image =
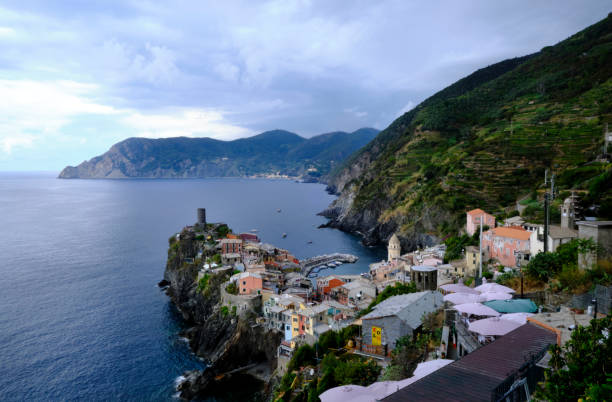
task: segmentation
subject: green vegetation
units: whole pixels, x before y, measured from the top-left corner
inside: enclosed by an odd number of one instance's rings
[[[160,139],[130,138],[114,145],[107,153],[83,163],[76,168],[68,167],[61,173],[60,177],[100,177],[96,171],[96,166],[107,164],[129,177],[186,177],[235,176],[277,173],[295,175],[305,174],[309,178],[314,179],[328,173],[331,168],[365,145],[376,136],[379,130],[364,128],[351,133],[339,132],[325,134],[306,139],[290,132],[279,130],[269,131],[256,136],[230,141],[222,141],[209,138],[164,138]],[[307,171],[314,167],[316,171]]]
[[[227,233],[231,233],[231,230],[227,225],[223,224],[221,225],[219,225],[215,230],[216,234],[218,238],[224,238],[229,234]]]
[[[475,246],[479,244],[479,231],[471,237],[467,235],[463,235],[459,237],[453,236],[450,237],[445,240],[444,243],[447,247],[444,258],[444,263],[463,258],[464,249],[468,246]]]
[[[217,264],[221,264],[222,261],[221,256],[220,254],[214,254],[212,258],[212,262]]]
[[[231,282],[225,287],[226,291],[228,294],[237,295],[239,290],[238,287],[235,282]]]
[[[602,319],[592,320],[589,326],[585,327],[580,326],[573,331],[570,340],[562,348],[555,344],[551,348],[550,368],[546,370],[545,375],[546,379],[541,388],[535,395],[538,400],[547,400],[552,402],[563,401],[580,401],[585,400],[600,401],[609,400],[612,390],[612,318],[608,316]]]
[[[373,360],[364,358],[358,355],[348,353],[342,348],[358,334],[359,328],[355,326],[350,326],[338,332],[329,331],[321,335],[319,340],[314,346],[302,345],[296,350],[289,364],[287,373],[283,377],[275,393],[275,400],[286,401],[317,401],[320,394],[330,388],[348,384],[368,385],[376,381],[382,369]],[[300,367],[314,367],[316,374],[311,380],[306,374],[308,370],[300,371]]]
[[[514,204],[521,194],[543,191],[544,169],[551,169],[560,179],[557,184],[560,191],[577,190],[587,195],[584,202],[601,206],[596,212],[600,218],[612,218],[612,166],[608,163],[595,163],[595,158],[601,153],[603,124],[612,120],[612,15],[558,44],[531,56],[504,61],[479,70],[429,98],[394,122],[360,152],[346,161],[344,168],[337,171],[331,182],[348,173],[351,165],[359,163],[366,166],[366,170],[346,187],[355,193],[351,213],[360,217],[365,211],[379,213],[379,224],[395,223],[403,234],[436,232],[443,235],[457,231],[465,223],[465,211],[477,207],[498,214]],[[525,215],[540,222],[543,216],[535,194]],[[558,219],[553,214],[552,223]]]
[[[228,306],[222,306],[220,310],[221,314],[225,317],[227,317],[229,313],[229,309]]]
[[[210,277],[210,275],[208,274],[204,274],[202,278],[198,281],[198,286],[197,288],[198,292],[203,292],[207,290]]]
[[[584,269],[578,268],[578,258],[579,254],[592,252],[598,249],[597,245],[590,239],[575,239],[570,242],[560,245],[555,252],[540,253],[533,257],[524,269],[525,277],[525,286],[534,289],[540,289],[547,286],[554,291],[564,291],[574,293],[584,293],[597,284],[607,286],[612,283],[612,260],[600,260],[591,267]],[[505,273],[498,278],[497,282],[518,289],[520,285],[520,275],[513,273]]]
[[[430,336],[418,334],[416,339],[406,336],[398,339],[396,346],[392,353],[392,359],[391,363],[386,369],[382,379],[384,381],[398,381],[412,376],[414,371],[419,363],[425,360],[428,350],[428,345],[430,341]]]
[[[383,291],[376,296],[376,297],[365,310],[363,310],[359,313],[359,317],[365,315],[371,312],[376,305],[389,298],[393,296],[411,293],[415,293],[417,291],[415,283],[412,282],[408,283],[397,283],[391,286],[387,286]]]

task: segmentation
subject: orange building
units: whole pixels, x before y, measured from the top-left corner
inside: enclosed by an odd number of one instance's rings
[[[257,273],[247,272],[243,272],[235,276],[240,295],[260,294],[263,287],[263,280],[261,275]]]

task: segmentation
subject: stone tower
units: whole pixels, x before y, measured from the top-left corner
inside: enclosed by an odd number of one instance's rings
[[[197,211],[197,224],[203,227],[207,226],[206,225],[206,209],[204,208],[198,208]]]
[[[575,229],[575,222],[576,218],[575,209],[575,196],[572,194],[571,196],[565,199],[561,207],[561,227]]]
[[[399,259],[401,254],[401,245],[399,239],[396,234],[393,234],[389,241],[388,246],[388,261],[391,262],[391,261]]]

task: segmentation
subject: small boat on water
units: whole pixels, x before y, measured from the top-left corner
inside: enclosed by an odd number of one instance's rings
[[[328,263],[327,266],[331,268],[335,268],[336,265],[333,263]]]
[[[254,233],[259,231],[257,230],[259,229],[251,229],[250,232],[254,232]]]
[[[277,208],[277,212],[280,213],[281,211],[280,207],[278,210]]]
[[[282,236],[282,238],[286,238],[287,237],[287,233],[283,233]]]
[[[314,242],[310,240],[310,241],[307,242],[307,244],[311,244]]]

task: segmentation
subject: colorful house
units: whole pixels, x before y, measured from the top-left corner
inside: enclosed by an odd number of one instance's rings
[[[329,276],[321,277],[317,279],[317,292],[321,298],[325,299],[331,295],[331,291],[336,287],[344,285],[347,282],[345,282],[336,276],[331,275]]]
[[[248,272],[244,272],[239,274],[232,276],[231,280],[234,281],[235,280],[239,290],[239,295],[260,294],[263,287],[263,283],[262,276],[257,273]]]
[[[482,219],[482,225],[491,228],[495,228],[495,216],[491,215],[480,209],[474,209],[466,213],[467,216],[466,231],[469,236],[471,236],[475,233],[480,230],[480,224]]]
[[[509,267],[517,267],[517,253],[525,254],[529,254],[530,250],[530,240],[531,232],[519,227],[500,227],[483,232],[482,246],[484,251],[485,249],[490,259],[497,259],[503,265]]]

